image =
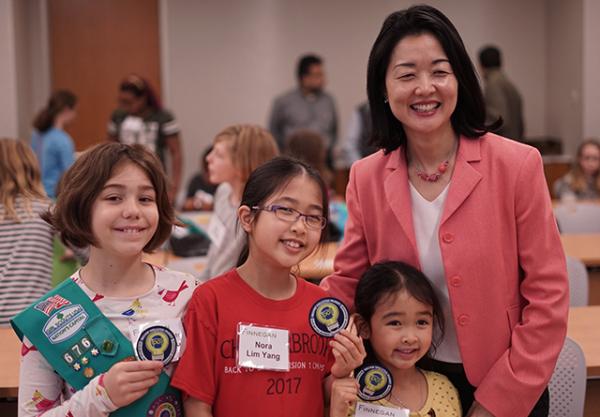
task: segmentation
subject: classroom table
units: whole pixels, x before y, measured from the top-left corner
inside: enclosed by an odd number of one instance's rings
[[[315,252],[300,263],[297,273],[300,277],[311,279],[321,279],[333,272],[333,262],[338,246],[337,242],[324,243],[316,252]]]
[[[18,392],[20,353],[21,343],[11,327],[0,327],[0,356],[0,398],[4,398],[17,397]]]
[[[566,255],[579,259],[585,264],[588,269],[589,295],[589,305],[600,305],[600,234],[562,234],[561,239]]]
[[[569,256],[579,259],[588,267],[596,267],[600,266],[600,234],[596,233],[592,234],[562,234],[561,239],[565,253]]]
[[[568,332],[568,336],[579,344],[585,356],[587,372],[587,385],[584,415],[586,417],[595,417],[600,416],[600,306],[587,306],[583,307],[572,307],[569,312]]]

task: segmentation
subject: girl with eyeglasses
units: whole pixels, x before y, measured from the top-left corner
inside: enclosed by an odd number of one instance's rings
[[[600,142],[595,139],[588,139],[579,146],[577,153],[577,160],[572,170],[568,174],[556,181],[554,188],[555,197],[562,199],[567,199],[570,197],[574,199],[585,200],[596,199],[600,198]]]
[[[328,374],[338,378],[347,377],[366,355],[353,324],[329,340],[312,331],[309,321],[311,306],[327,295],[324,290],[299,278],[292,272],[294,267],[318,248],[328,221],[328,199],[326,186],[316,171],[307,164],[290,158],[278,157],[262,165],[251,174],[245,187],[238,212],[239,224],[247,235],[247,250],[242,255],[238,267],[204,284],[195,292],[185,319],[188,345],[172,383],[188,394],[184,404],[186,416],[285,416],[289,417],[322,416],[324,405],[324,382]]]

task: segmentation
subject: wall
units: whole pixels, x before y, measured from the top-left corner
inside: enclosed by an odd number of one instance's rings
[[[185,149],[185,169],[188,176],[196,169],[201,150],[212,141],[213,135],[228,124],[239,122],[266,124],[273,97],[294,86],[296,82],[294,75],[297,56],[307,51],[323,55],[329,83],[327,88],[337,99],[342,138],[353,108],[366,98],[365,83],[368,53],[384,19],[391,12],[408,6],[414,2],[394,1],[331,0],[326,2],[316,0],[296,1],[258,0],[251,2],[236,0],[225,2],[210,0],[199,2],[187,0],[162,1],[163,35],[168,46],[162,57],[164,74],[168,74],[167,104],[176,114],[181,124]],[[542,0],[523,1],[467,0],[460,1],[441,0],[428,2],[441,9],[454,21],[473,59],[483,44],[494,43],[503,49],[508,73],[524,96],[527,136],[546,135],[546,66],[538,64],[546,60],[546,2]]]
[[[563,153],[574,155],[577,146],[582,136],[582,93],[583,89],[582,42],[582,0],[574,0],[567,2],[560,0],[550,0],[548,4],[547,49],[545,64],[548,74],[546,89],[548,95],[547,106],[547,131],[548,135],[563,139]]]
[[[584,109],[583,116],[583,136],[600,138],[600,84],[598,75],[600,67],[600,26],[597,19],[600,15],[600,3],[596,0],[583,0],[583,82],[584,86],[583,105]]]
[[[14,10],[16,66],[16,72],[18,111],[18,137],[29,140],[32,121],[37,112],[46,104],[50,91],[50,78],[48,48],[48,38],[46,14],[46,0],[41,0],[14,1]]]
[[[16,137],[18,133],[18,104],[17,99],[16,52],[14,16],[14,0],[0,0],[0,57],[2,57],[2,65],[0,65],[0,94],[0,131],[0,137]]]

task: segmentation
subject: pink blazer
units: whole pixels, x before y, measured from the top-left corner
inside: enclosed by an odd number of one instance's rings
[[[497,417],[527,416],[549,381],[565,337],[569,298],[565,258],[553,213],[539,153],[532,147],[492,134],[487,134],[478,140],[461,138],[455,166],[439,228],[439,239],[459,346],[468,380],[476,387],[475,398]],[[346,196],[349,215],[343,243],[335,259],[333,275],[323,279],[323,287],[351,307],[359,277],[370,265],[382,260],[400,260],[420,267],[413,223],[406,162],[401,149],[385,155],[381,151],[355,163],[352,168]]]

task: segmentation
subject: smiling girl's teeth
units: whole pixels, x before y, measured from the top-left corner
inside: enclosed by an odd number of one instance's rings
[[[300,246],[301,245],[297,242],[293,241],[287,241],[287,240],[283,242],[288,246],[295,248],[299,248]]]
[[[421,112],[425,112],[430,111],[436,108],[438,104],[434,103],[430,103],[432,104],[417,104],[410,106],[415,110]]]

